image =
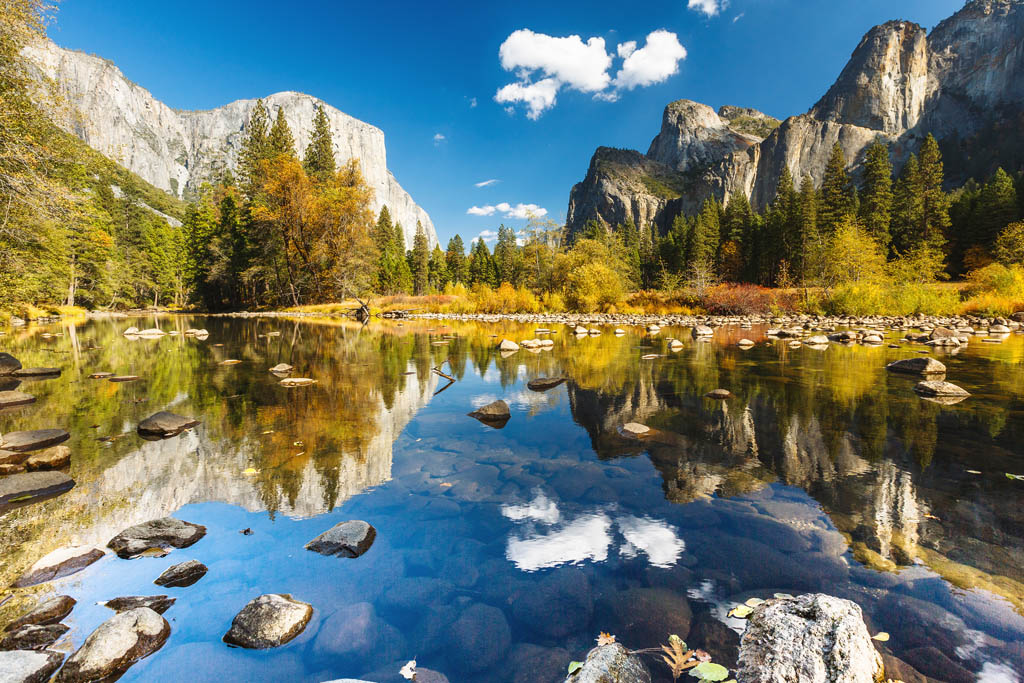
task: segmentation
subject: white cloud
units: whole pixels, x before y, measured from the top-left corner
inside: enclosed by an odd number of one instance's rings
[[[609,85],[608,69],[611,65],[611,57],[605,52],[605,39],[598,37],[589,38],[585,44],[577,34],[562,38],[536,33],[525,28],[512,33],[504,42],[498,51],[502,67],[508,71],[516,70],[521,80],[526,80],[532,72],[540,70],[544,75],[583,92],[594,92],[602,90]]]
[[[614,84],[617,88],[629,90],[662,82],[678,72],[678,63],[687,57],[687,51],[679,42],[676,34],[659,28],[648,35],[644,47],[637,50],[631,49],[615,79]]]
[[[629,57],[636,49],[637,46],[636,41],[627,41],[627,42],[618,44],[617,51],[618,56],[624,59]]]
[[[476,97],[471,97],[469,101],[471,109],[472,108],[476,108],[478,103]]]
[[[435,146],[439,146],[441,144],[446,141],[446,136],[440,133],[436,133],[433,137],[433,139]]]
[[[745,12],[741,12],[732,19],[732,23],[735,23],[742,19],[745,16]]]
[[[475,183],[475,187],[480,188],[490,186],[496,184],[501,181],[497,179],[490,179]]]
[[[518,102],[522,102],[528,106],[529,111],[527,115],[529,119],[536,120],[546,110],[554,106],[558,89],[562,86],[555,78],[547,78],[535,83],[514,83],[506,85],[499,89],[495,96],[495,101],[508,104]],[[509,107],[505,110],[513,114],[513,109]]]
[[[546,209],[535,204],[528,204],[520,203],[513,205],[507,202],[502,202],[495,205],[475,206],[470,207],[467,211],[467,215],[482,216],[491,216],[501,212],[505,218],[514,219],[527,219],[533,217],[537,218],[545,216],[548,212]]]
[[[709,17],[715,16],[728,5],[728,0],[688,0],[688,9],[694,10],[702,13]]]

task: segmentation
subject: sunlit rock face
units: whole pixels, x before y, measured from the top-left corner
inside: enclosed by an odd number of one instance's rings
[[[55,110],[57,123],[98,151],[128,168],[155,186],[178,196],[196,192],[204,182],[217,181],[225,171],[236,171],[243,138],[243,128],[256,104],[254,99],[241,100],[207,111],[183,111],[172,109],[152,96],[149,91],[127,79],[112,62],[85,53],[64,49],[49,41],[24,49],[42,79],[52,81],[63,101]],[[282,107],[301,156],[309,142],[316,105],[323,105],[333,131],[335,159],[340,163],[358,158],[363,175],[374,192],[373,207],[376,212],[386,204],[394,220],[403,225],[407,247],[411,248],[417,222],[423,226],[432,247],[438,240],[429,215],[415,203],[387,168],[384,133],[380,129],[352,117],[314,97],[296,92],[278,92],[263,99],[272,121]]]

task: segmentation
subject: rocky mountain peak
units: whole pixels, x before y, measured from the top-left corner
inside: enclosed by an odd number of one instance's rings
[[[728,121],[723,119],[709,106],[689,100],[678,100],[667,105],[663,114],[661,132],[653,140],[647,153],[648,157],[682,172],[701,170],[734,152],[744,150],[760,141],[759,137],[731,127]]]

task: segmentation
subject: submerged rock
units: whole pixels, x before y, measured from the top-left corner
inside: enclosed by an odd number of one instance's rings
[[[183,548],[191,546],[206,534],[206,527],[168,517],[137,524],[123,531],[109,541],[107,547],[115,551],[119,557],[130,559],[151,548]]]
[[[66,446],[60,445],[32,454],[24,463],[28,471],[51,470],[62,469],[70,464],[71,454],[70,449]]]
[[[164,618],[149,608],[141,607],[114,615],[103,623],[87,637],[83,644],[67,661],[56,678],[56,683],[74,683],[105,680],[123,672],[135,663],[160,649],[170,635],[170,626]]]
[[[489,669],[501,662],[511,642],[511,631],[503,612],[498,608],[480,603],[475,603],[465,610],[452,626],[450,632],[453,645],[460,654],[457,663],[464,671],[473,672]]]
[[[155,437],[164,438],[174,436],[189,428],[197,426],[200,422],[196,420],[165,411],[160,411],[140,422],[137,428],[139,435],[146,437]]]
[[[39,605],[29,612],[10,623],[7,629],[14,629],[26,625],[46,625],[56,623],[60,621],[70,614],[76,603],[75,599],[65,595],[60,595],[49,599]]]
[[[35,397],[26,393],[18,391],[0,391],[0,408],[6,408],[30,404],[36,401]]]
[[[280,646],[292,640],[304,630],[313,614],[312,605],[294,599],[289,594],[264,594],[250,601],[234,618],[231,627],[222,640],[228,644],[251,649],[265,649]]]
[[[102,558],[106,554],[101,550],[92,546],[73,546],[55,550],[40,559],[14,583],[14,587],[25,587],[39,584],[76,573]]]
[[[508,404],[503,400],[500,399],[491,403],[481,407],[470,413],[468,415],[492,426],[503,427],[506,422],[510,419],[510,410]]]
[[[582,667],[578,672],[568,675],[564,683],[650,683],[651,677],[647,668],[639,656],[633,655],[622,645],[617,642],[592,649],[587,655]]]
[[[886,365],[887,370],[900,373],[929,375],[934,374],[945,374],[946,370],[946,366],[942,363],[934,358],[926,356],[918,356],[918,357],[902,359],[894,361]]]
[[[67,491],[74,487],[75,483],[68,475],[58,471],[41,471],[20,473],[0,478],[0,506],[21,504],[31,502],[35,499],[56,495]]]
[[[927,397],[932,397],[965,398],[971,396],[967,391],[956,385],[948,382],[936,380],[926,380],[918,383],[914,389],[917,394]]]
[[[44,650],[52,645],[70,629],[64,624],[57,623],[48,625],[25,625],[14,629],[10,629],[0,642],[0,650]]]
[[[359,557],[369,550],[376,538],[376,531],[373,526],[363,520],[349,520],[337,524],[312,540],[305,545],[306,549],[325,555],[334,555],[342,557],[353,558]]]
[[[176,599],[163,595],[157,595],[153,596],[131,596],[119,597],[99,604],[113,610],[118,613],[123,612],[141,607],[146,607],[160,614],[164,613],[175,603]]]
[[[0,352],[0,376],[10,375],[21,368],[22,364],[15,357],[8,353],[4,352]]]
[[[39,430],[12,432],[3,435],[0,439],[0,448],[7,451],[22,452],[39,450],[57,445],[67,440],[70,436],[67,431],[60,429],[44,429]]]
[[[565,382],[567,378],[542,378],[544,377],[530,380],[527,385],[528,389],[537,392],[542,392],[556,387]]]
[[[163,572],[154,582],[157,585],[165,587],[187,587],[193,585],[203,577],[207,573],[208,569],[205,565],[194,559],[174,565]]]
[[[280,381],[280,385],[287,388],[308,386],[316,383],[316,380],[308,378],[285,378]]]
[[[727,390],[719,388],[711,391],[705,394],[704,397],[711,399],[723,400],[731,398],[732,394]]]
[[[2,683],[45,683],[60,666],[64,657],[63,653],[51,651],[15,650],[11,651],[0,651],[0,672],[3,676]]]
[[[795,680],[804,683],[875,683],[882,672],[881,658],[875,649],[863,620],[860,607],[851,601],[821,594],[806,594],[794,598],[774,599],[761,604],[750,615],[740,648],[738,678],[745,683],[788,683]]]

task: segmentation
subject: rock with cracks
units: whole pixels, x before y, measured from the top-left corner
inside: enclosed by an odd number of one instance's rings
[[[590,651],[578,672],[571,674],[565,679],[565,683],[650,683],[651,677],[647,668],[639,656],[630,654],[624,646],[618,643],[613,643],[594,648]]]
[[[26,625],[46,625],[56,623],[64,619],[74,608],[76,601],[69,596],[59,595],[45,601],[29,612],[10,623],[7,629],[14,629]]]
[[[954,398],[965,398],[971,395],[967,391],[956,385],[949,382],[934,380],[920,382],[914,387],[915,392],[922,396],[929,397]]]
[[[64,656],[63,653],[51,651],[13,650],[15,651],[0,651],[0,671],[3,683],[45,683],[60,666]]]
[[[135,663],[160,649],[169,637],[171,630],[169,624],[161,615],[145,606],[114,615],[103,623],[87,637],[83,644],[68,660],[56,678],[56,683],[74,683],[112,679],[126,670]]]
[[[289,594],[264,594],[250,601],[234,618],[231,627],[222,640],[228,644],[251,649],[266,649],[280,646],[292,640],[304,630],[313,614],[312,605],[294,599]]]
[[[151,548],[183,548],[191,546],[205,535],[206,527],[168,517],[141,523],[124,530],[108,542],[107,547],[115,551],[119,557],[130,559]]]
[[[893,372],[908,374],[931,375],[945,374],[946,370],[946,366],[935,358],[924,356],[902,359],[894,361],[886,365],[886,369]]]
[[[864,623],[860,607],[851,601],[821,594],[808,594],[792,598],[772,599],[756,607],[750,616],[741,644],[737,679],[746,683],[789,683],[793,681],[804,683],[875,683],[882,672],[882,663]]]
[[[205,565],[196,560],[190,560],[172,566],[163,572],[154,582],[156,585],[166,587],[187,587],[196,583],[207,573],[208,569]]]
[[[0,650],[42,650],[47,649],[69,630],[69,626],[58,623],[47,625],[25,625],[15,629],[10,629],[0,642]]]
[[[105,553],[101,550],[92,546],[73,546],[55,550],[40,559],[14,583],[14,587],[27,587],[50,581],[79,572],[103,557]]]
[[[137,430],[140,436],[163,438],[174,436],[187,429],[197,426],[199,421],[162,410],[139,423]]]
[[[349,558],[356,558],[367,552],[372,545],[376,537],[376,531],[373,526],[363,520],[351,520],[341,522],[318,536],[306,544],[305,548],[323,555],[333,555]]]

